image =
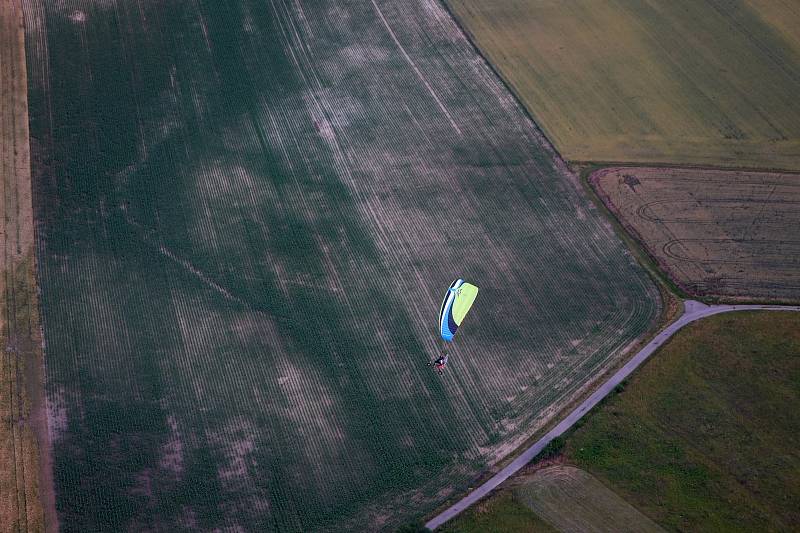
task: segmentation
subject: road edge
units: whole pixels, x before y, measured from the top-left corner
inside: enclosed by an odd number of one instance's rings
[[[530,462],[554,439],[562,435],[589,412],[658,350],[664,343],[685,326],[703,318],[727,312],[746,311],[789,311],[800,312],[800,305],[786,306],[766,304],[735,305],[707,305],[694,300],[683,300],[684,312],[677,319],[659,332],[634,356],[569,413],[541,438],[521,453],[518,457],[481,485],[451,506],[424,524],[429,530],[434,530],[489,494],[496,488]]]

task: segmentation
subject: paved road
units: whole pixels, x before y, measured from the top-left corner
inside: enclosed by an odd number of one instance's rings
[[[800,311],[800,306],[756,305],[716,305],[708,306],[694,300],[685,300],[684,311],[680,318],[663,330],[628,362],[571,412],[557,425],[539,440],[523,452],[520,456],[475,490],[425,524],[432,531],[482,498],[528,463],[537,455],[555,438],[561,435],[596,405],[676,332],[688,324],[702,318],[726,312],[750,310],[791,311]]]

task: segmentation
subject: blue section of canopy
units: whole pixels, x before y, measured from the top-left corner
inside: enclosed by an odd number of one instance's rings
[[[444,297],[440,312],[439,321],[440,332],[442,339],[449,342],[452,341],[458,327],[453,318],[452,313],[452,307],[455,299],[456,291],[463,283],[463,279],[457,279],[452,283]]]

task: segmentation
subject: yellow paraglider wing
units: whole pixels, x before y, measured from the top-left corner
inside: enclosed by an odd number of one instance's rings
[[[465,283],[462,279],[458,279],[451,284],[443,300],[439,318],[440,333],[443,339],[447,341],[452,341],[456,331],[471,308],[476,298],[478,291],[478,287],[469,283]]]
[[[456,296],[452,308],[452,313],[453,321],[459,326],[475,301],[478,291],[478,287],[468,283],[463,283],[456,291]]]

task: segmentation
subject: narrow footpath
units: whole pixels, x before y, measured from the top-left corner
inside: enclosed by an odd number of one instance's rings
[[[686,325],[703,318],[722,313],[737,311],[800,311],[800,306],[760,305],[713,305],[709,306],[693,300],[685,300],[682,316],[663,330],[629,361],[572,411],[544,436],[524,451],[521,455],[476,489],[425,524],[427,528],[434,530],[485,496],[531,461],[555,438],[562,435],[612,391],[674,334]]]

